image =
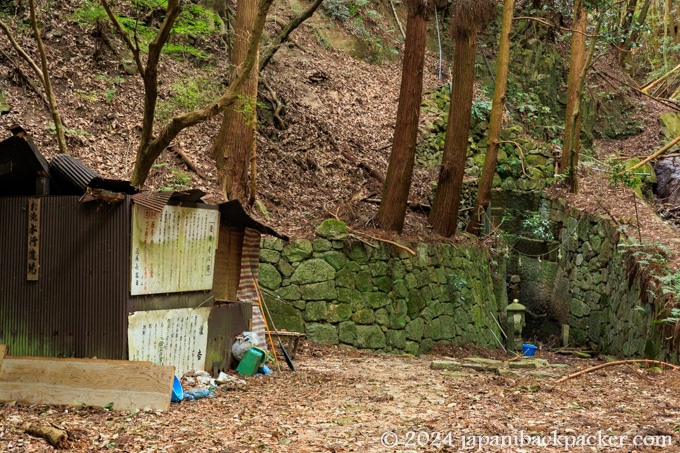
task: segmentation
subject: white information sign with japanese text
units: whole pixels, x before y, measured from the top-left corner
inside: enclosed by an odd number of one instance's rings
[[[138,361],[150,361],[158,365],[176,366],[176,375],[180,376],[187,371],[204,369],[208,335],[208,319],[211,307],[204,308],[143,311],[133,313],[128,316],[128,344],[129,360]]]
[[[131,295],[153,294],[202,290],[208,290],[212,288],[219,219],[219,211],[175,206],[165,206],[162,212],[158,212],[136,204],[132,207]]]

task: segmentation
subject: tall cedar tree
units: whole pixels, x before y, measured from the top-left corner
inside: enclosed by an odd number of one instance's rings
[[[467,227],[467,232],[475,235],[479,234],[480,224],[490,200],[491,191],[493,178],[495,174],[504,106],[505,106],[510,50],[510,34],[512,26],[514,4],[514,0],[505,0],[503,10],[501,32],[497,62],[496,79],[492,105],[485,161],[471,220]]]
[[[455,42],[453,66],[452,89],[447,129],[442,160],[434,202],[429,217],[429,221],[435,232],[447,237],[456,234],[458,213],[463,181],[470,125],[475,71],[475,59],[478,31],[495,17],[494,1],[490,0],[459,0],[453,4],[451,24],[450,28]]]
[[[218,136],[213,144],[212,152],[216,162],[221,186],[226,200],[238,200],[243,204],[247,202],[250,160],[254,159],[256,143],[255,138],[255,129],[257,121],[256,112],[256,106],[258,79],[259,51],[253,66],[239,90],[235,104],[225,110]],[[234,46],[231,57],[231,70],[232,78],[238,75],[239,67],[245,60],[247,53],[249,40],[258,11],[258,0],[238,0],[236,17]]]
[[[560,172],[566,174],[571,193],[578,193],[578,176],[577,172],[580,147],[580,136],[581,114],[580,103],[581,87],[581,77],[585,75],[584,70],[586,66],[586,56],[587,8],[584,0],[574,0],[574,18],[571,47],[571,51],[567,90],[567,103],[565,115],[565,123]]]
[[[423,72],[427,31],[427,21],[433,10],[433,2],[426,0],[407,0],[408,14],[401,85],[392,150],[378,214],[378,224],[386,230],[402,232],[414,165],[423,81]]]

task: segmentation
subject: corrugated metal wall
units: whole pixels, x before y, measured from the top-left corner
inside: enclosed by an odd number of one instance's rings
[[[213,286],[216,300],[224,302],[233,302],[237,301],[237,291],[240,278],[242,251],[244,235],[243,229],[238,229],[225,225],[220,225],[218,244],[216,253],[215,268]]]
[[[27,197],[0,198],[0,342],[8,345],[12,355],[95,357],[111,359],[124,359],[127,355],[127,308],[130,280],[130,199],[115,205],[97,202],[80,203],[77,196],[62,197],[42,197],[41,202],[40,243],[40,273],[38,282],[29,282],[26,278],[28,228]]]

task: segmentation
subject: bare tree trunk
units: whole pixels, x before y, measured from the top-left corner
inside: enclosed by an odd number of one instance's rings
[[[392,149],[377,219],[380,226],[385,229],[402,233],[414,163],[423,81],[423,71],[427,33],[427,22],[432,6],[421,0],[408,0],[409,11],[408,15],[400,94]]]
[[[429,217],[429,221],[435,232],[448,237],[456,234],[457,223],[467,152],[473,98],[475,53],[477,45],[476,39],[477,31],[469,31],[466,36],[458,37],[455,42],[452,88],[447,129],[442,160],[435,197]]]
[[[496,82],[492,104],[485,162],[471,219],[467,227],[467,232],[479,236],[480,224],[490,200],[491,191],[493,179],[495,175],[503,113],[506,99],[506,92],[510,54],[510,34],[512,27],[514,0],[505,0],[503,10],[502,24],[497,63]]]
[[[40,32],[37,23],[34,0],[29,1],[31,23],[34,33],[41,61],[42,71],[42,81],[50,108],[50,112],[54,123],[57,136],[57,140],[60,153],[68,153],[67,149],[63,125],[50,79],[47,58]]]
[[[580,77],[586,62],[587,9],[584,0],[574,0],[574,20],[572,37],[570,63],[568,79],[567,96],[567,103],[565,115],[565,126],[560,169],[561,173],[568,172],[568,181],[571,191],[575,193],[578,186],[578,178],[577,171],[579,146],[578,142],[580,135],[577,129],[579,123],[580,110],[578,106],[580,93],[579,87]]]
[[[245,80],[238,91],[236,104],[225,110],[218,136],[213,145],[212,153],[217,165],[220,181],[224,196],[228,200],[238,200],[245,205],[248,201],[249,174],[251,154],[255,157],[255,135],[257,119],[257,111],[256,107],[257,95],[259,52],[255,57],[255,69],[250,70]],[[234,47],[231,58],[232,75],[239,71],[239,67],[245,60],[247,54],[249,38],[257,16],[257,0],[239,0],[237,6]]]

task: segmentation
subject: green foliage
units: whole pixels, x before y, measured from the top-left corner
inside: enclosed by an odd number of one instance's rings
[[[471,110],[472,119],[477,121],[484,121],[488,120],[491,112],[492,106],[491,100],[485,97],[481,97],[474,100],[472,104],[472,112]]]
[[[523,233],[530,237],[541,240],[548,241],[554,240],[554,236],[551,229],[551,225],[549,220],[542,218],[540,212],[533,212],[522,220],[522,227]]]
[[[109,21],[108,17],[104,9],[98,1],[92,0],[88,0],[68,16],[67,19],[71,20],[83,27],[90,26],[100,21]]]
[[[105,95],[105,99],[106,103],[111,103],[113,100],[117,92],[116,88],[110,88],[106,90]]]
[[[347,0],[326,0],[323,4],[323,8],[327,16],[334,20],[342,22],[351,17],[349,6]]]
[[[170,176],[167,178],[166,185],[160,188],[161,191],[170,191],[185,190],[190,188],[191,181],[191,177],[183,171],[177,169],[173,169]]]
[[[192,44],[219,31],[215,24],[220,21],[215,13],[198,5],[192,4],[183,8],[173,26],[168,42],[163,48],[163,52],[175,58],[183,58],[188,55],[201,60],[206,60],[208,57],[206,53],[197,48]],[[149,12],[167,9],[167,1],[151,0],[137,0],[134,5],[134,15],[130,17],[117,17],[126,32],[130,34],[142,49],[146,50],[157,34],[157,30],[154,25],[146,25],[142,20]],[[83,27],[91,26],[99,21],[109,21],[105,11],[98,1],[92,0],[87,0],[68,17]]]
[[[609,172],[609,182],[611,187],[617,188],[621,186],[635,189],[641,184],[641,180],[639,176],[632,172],[626,171],[628,167],[624,161],[611,161],[609,164],[608,174]]]
[[[199,60],[203,61],[208,60],[209,57],[207,53],[201,50],[189,45],[179,44],[173,44],[167,43],[163,49],[163,53],[168,55],[180,61],[186,58],[187,55],[191,56]]]
[[[159,100],[157,107],[156,116],[158,120],[162,122],[167,120],[177,113],[191,111],[203,105],[207,102],[217,97],[221,92],[222,87],[218,80],[207,76],[206,77],[194,79],[177,80],[171,86],[171,95],[169,99],[165,100]]]
[[[268,105],[264,103],[257,101],[256,97],[239,95],[238,97],[238,101],[236,104],[235,111],[242,114],[244,119],[244,122],[248,125],[253,124],[251,123],[257,119],[256,110],[258,107],[262,109],[267,109]]]
[[[562,118],[547,105],[542,98],[543,94],[537,88],[531,87],[524,87],[519,84],[517,80],[511,77],[508,81],[508,106],[514,114],[515,120],[524,126],[532,137],[549,142],[557,141],[561,140],[564,127]]]

